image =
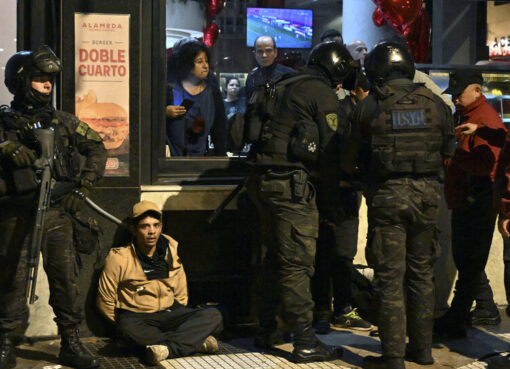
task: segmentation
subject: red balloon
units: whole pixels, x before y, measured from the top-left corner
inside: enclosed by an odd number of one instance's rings
[[[207,7],[207,14],[210,19],[215,17],[220,13],[224,6],[224,1],[226,0],[209,0],[209,3]]]
[[[210,48],[211,47],[215,44],[219,35],[219,29],[218,25],[214,22],[212,22],[205,28],[204,33],[203,41],[206,46]]]
[[[387,21],[391,24],[393,28],[402,30],[406,25],[411,23],[417,18],[420,11],[422,7],[422,0],[377,0],[379,7]]]
[[[430,22],[428,14],[425,10],[421,10],[418,18],[412,23],[407,25],[402,33],[406,40],[406,42],[414,58],[416,63],[422,63],[426,62],[430,43]]]
[[[372,19],[375,25],[379,27],[382,26],[387,23],[382,12],[380,8],[376,8],[373,13],[372,15]]]
[[[428,14],[423,8],[420,14],[419,20],[421,21],[420,26],[420,31],[418,39],[418,48],[420,56],[419,63],[423,63],[426,62],[430,44],[430,36],[431,32],[430,19]]]

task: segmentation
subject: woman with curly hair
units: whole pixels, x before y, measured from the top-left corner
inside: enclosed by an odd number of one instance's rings
[[[209,63],[210,56],[209,49],[201,42],[192,38],[187,38],[179,41],[174,45],[172,54],[169,59],[167,67],[168,80],[167,91],[166,123],[167,133],[166,141],[172,157],[179,156],[198,156],[211,155],[222,156],[226,155],[226,124],[225,111],[220,90],[214,74],[210,72]]]

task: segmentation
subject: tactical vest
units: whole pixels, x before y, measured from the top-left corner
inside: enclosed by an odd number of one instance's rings
[[[71,181],[75,180],[79,177],[81,170],[82,158],[73,139],[73,134],[68,129],[65,124],[58,119],[55,112],[49,125],[55,132],[55,143],[53,167],[53,175],[57,181]],[[35,128],[42,128],[41,122],[32,121],[30,116],[21,115],[15,111],[8,108],[0,112],[0,121],[2,121],[4,140],[19,141],[26,146],[34,150],[39,154],[39,149],[38,144],[31,130]]]
[[[395,103],[385,106],[384,100],[379,101],[380,114],[370,123],[371,141],[371,158],[369,171],[372,177],[378,180],[384,180],[390,177],[396,177],[410,175],[419,177],[439,175],[442,168],[441,148],[443,139],[442,132],[442,121],[432,92],[421,85],[412,92],[402,97]],[[392,90],[392,92],[402,94],[402,92]]]
[[[269,82],[257,89],[252,95],[248,104],[245,117],[246,121],[246,142],[254,144],[256,153],[282,157],[289,161],[300,162],[307,164],[313,164],[317,160],[319,151],[319,133],[316,125],[296,122],[292,117],[282,115],[283,105],[287,100],[292,88],[298,83],[307,80],[319,78],[312,75],[300,74],[298,75],[284,75],[273,82]]]

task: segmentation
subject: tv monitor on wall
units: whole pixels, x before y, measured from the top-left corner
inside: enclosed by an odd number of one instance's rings
[[[295,9],[263,8],[247,8],[247,46],[253,47],[255,39],[259,36],[266,35],[272,36],[275,40],[278,48],[312,48],[313,20],[313,10]]]

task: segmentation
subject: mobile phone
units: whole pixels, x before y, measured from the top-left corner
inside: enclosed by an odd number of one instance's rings
[[[182,103],[180,104],[185,107],[186,111],[189,111],[194,104],[194,101],[190,99],[184,99]]]

